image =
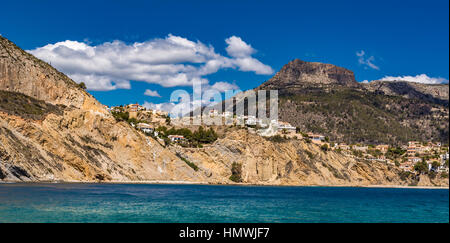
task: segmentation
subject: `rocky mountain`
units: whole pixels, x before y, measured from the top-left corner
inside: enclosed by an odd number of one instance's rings
[[[355,79],[353,72],[344,68],[338,67],[334,65],[314,62],[307,62],[297,59],[295,59],[282,67],[282,69],[273,77],[256,89],[261,89],[266,90],[275,89],[279,90],[280,94],[294,94],[301,91],[305,88],[309,88],[313,87],[318,88],[324,88],[337,86],[350,87],[358,87],[359,83]]]
[[[365,84],[357,83],[351,71],[329,64],[311,63],[296,59],[287,64],[272,78],[254,90],[262,90],[277,89],[279,93],[279,119],[288,122],[306,132],[313,132],[322,133],[330,137],[333,141],[352,143],[375,143],[404,144],[409,140],[432,141],[448,142],[449,131],[448,120],[449,116],[448,97],[448,84],[438,85],[419,84],[401,81],[397,82],[388,82],[376,81]]]

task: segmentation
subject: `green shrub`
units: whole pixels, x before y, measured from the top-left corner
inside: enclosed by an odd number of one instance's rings
[[[401,180],[405,180],[411,177],[412,175],[412,173],[407,171],[403,171],[399,173]]]
[[[438,169],[441,165],[439,162],[435,161],[432,163],[432,168],[434,169]]]
[[[85,83],[84,82],[80,82],[78,85],[79,87],[85,90],[87,89],[87,87]]]
[[[186,140],[186,144],[184,144],[185,146],[196,147],[202,147],[202,144],[205,144],[212,143],[218,139],[218,136],[216,132],[211,128],[207,130],[206,130],[202,127],[201,127],[196,131],[192,132],[190,129],[186,128],[182,128],[178,129],[172,128],[168,129],[168,128],[164,126],[160,126],[155,130],[159,132],[159,136],[163,138],[167,138],[170,135],[179,135],[183,136]]]
[[[354,150],[353,149],[352,154],[356,157],[362,157],[363,155],[362,151]]]
[[[115,111],[111,112],[111,113],[116,120],[117,121],[128,121],[129,119],[129,113],[127,112],[116,112]]]
[[[422,174],[429,172],[428,171],[428,166],[426,162],[424,161],[420,162],[419,162],[414,165],[414,170]]]
[[[305,152],[310,159],[314,159],[314,157],[315,157],[313,153],[307,150],[305,150]]]
[[[203,127],[199,127],[199,129],[193,133],[193,140],[199,143],[207,144],[208,143],[212,143],[217,140],[218,136],[216,132],[211,128],[209,130],[205,130]]]
[[[285,137],[278,135],[273,135],[275,136],[267,137],[266,136],[266,140],[277,143],[287,142],[285,141],[289,140]]]
[[[241,173],[242,175],[242,165],[235,162],[233,162],[231,170],[232,174],[229,179],[232,181],[237,183],[242,182]]]
[[[199,169],[197,165],[185,158],[178,153],[176,153],[177,157],[178,157],[183,161],[189,166],[193,169],[195,170],[193,171],[198,171]]]

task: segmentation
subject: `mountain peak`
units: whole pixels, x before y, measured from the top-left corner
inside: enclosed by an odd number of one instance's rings
[[[278,89],[284,90],[288,89],[291,90],[300,89],[306,87],[315,87],[335,85],[351,87],[357,86],[358,84],[355,79],[353,72],[347,69],[330,64],[315,62],[307,62],[299,59],[295,59],[283,66],[281,70],[276,75],[266,82],[261,85],[258,89]]]

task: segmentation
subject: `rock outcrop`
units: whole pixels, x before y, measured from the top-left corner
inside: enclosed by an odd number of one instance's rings
[[[359,85],[356,81],[353,72],[347,69],[330,64],[319,63],[315,62],[307,62],[297,59],[295,59],[282,67],[282,69],[273,77],[256,89],[268,90],[277,89],[281,94],[290,93],[295,93],[305,88],[316,88],[333,86],[354,87],[358,87]]]

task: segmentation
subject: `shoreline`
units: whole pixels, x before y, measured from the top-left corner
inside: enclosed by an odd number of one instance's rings
[[[394,185],[290,185],[268,184],[241,183],[220,184],[216,183],[201,182],[180,181],[153,180],[149,181],[110,181],[106,182],[84,181],[38,181],[28,182],[6,181],[0,181],[0,185],[3,184],[100,184],[123,184],[164,185],[199,185],[222,186],[256,186],[287,187],[337,187],[360,188],[385,188],[408,189],[445,189],[449,190],[450,187],[440,186],[416,186]]]

